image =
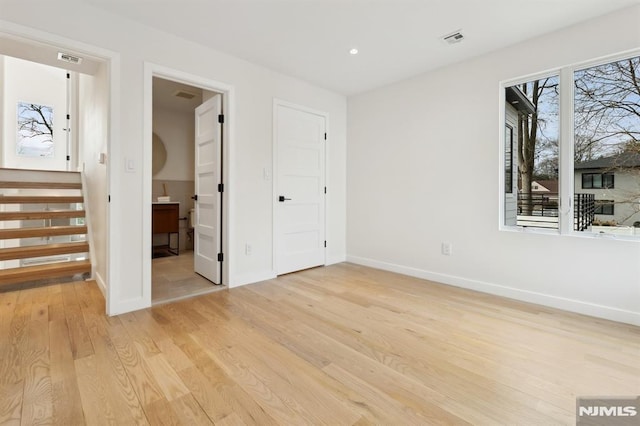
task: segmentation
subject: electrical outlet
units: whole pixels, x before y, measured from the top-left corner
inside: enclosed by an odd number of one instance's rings
[[[447,242],[443,242],[441,245],[441,251],[442,255],[450,256],[453,254],[452,251],[452,244]]]
[[[245,246],[245,255],[251,255],[252,253],[252,247],[248,242]]]

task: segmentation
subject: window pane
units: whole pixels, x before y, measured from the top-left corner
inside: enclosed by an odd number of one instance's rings
[[[584,225],[576,229],[580,231],[634,235],[634,225],[640,227],[640,87],[637,83],[640,79],[640,57],[635,57],[578,71],[574,75],[575,94],[574,153],[575,200],[579,199],[581,195],[593,197],[593,208],[586,204],[582,210],[576,209],[576,222]],[[588,185],[589,175],[592,176],[592,185]]]
[[[614,215],[614,207],[613,200],[596,200],[595,203],[595,215]],[[595,224],[599,219],[597,216],[594,220]],[[608,217],[607,220],[611,220]]]
[[[559,79],[557,75],[505,88],[505,124],[513,129],[511,152],[513,156],[514,191],[512,195],[505,192],[505,225],[514,225],[532,227],[558,229],[558,87]],[[507,137],[504,144],[508,143]]]
[[[600,174],[594,174],[592,175],[593,183],[593,188],[602,188],[602,175]]]

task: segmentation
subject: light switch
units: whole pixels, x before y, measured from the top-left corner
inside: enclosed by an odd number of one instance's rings
[[[129,172],[130,173],[135,172],[136,169],[135,160],[127,158],[125,160],[125,172]]]

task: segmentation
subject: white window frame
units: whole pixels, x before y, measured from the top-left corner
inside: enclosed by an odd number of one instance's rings
[[[525,227],[516,225],[505,225],[505,196],[514,197],[518,196],[517,182],[514,183],[514,192],[507,195],[504,187],[505,181],[505,158],[506,132],[504,131],[506,115],[506,106],[505,91],[507,87],[523,84],[532,81],[557,76],[561,85],[561,69],[558,68],[524,76],[514,79],[504,81],[500,83],[499,110],[500,118],[499,123],[501,130],[499,137],[500,160],[501,164],[499,172],[500,183],[499,188],[501,192],[499,206],[499,228],[501,231],[518,232],[531,232],[550,235],[559,235],[561,230],[557,229]],[[518,157],[519,153],[516,148],[514,155],[514,163],[511,167],[518,168]],[[561,123],[559,123],[559,146],[561,143],[562,136],[561,129]],[[559,203],[561,203],[562,196],[559,192]],[[562,105],[561,101],[559,107],[561,116]],[[561,179],[563,174],[559,173]],[[517,128],[517,133],[521,130]]]
[[[528,75],[499,82],[499,158],[499,223],[499,230],[509,232],[523,232],[547,235],[571,236],[585,238],[601,238],[640,242],[639,236],[632,236],[594,233],[574,230],[574,215],[573,196],[575,191],[574,152],[574,76],[576,71],[640,56],[640,48],[625,51]],[[552,76],[559,76],[559,138],[558,142],[559,154],[559,188],[558,229],[550,229],[509,225],[505,225],[505,142],[505,126],[506,110],[505,89],[509,87]],[[515,167],[519,166],[515,160]]]

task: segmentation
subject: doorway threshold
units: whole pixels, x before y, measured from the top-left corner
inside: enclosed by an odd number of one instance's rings
[[[175,302],[212,293],[213,293],[227,289],[227,286],[221,285],[212,284],[211,288],[199,290],[191,293],[178,296],[164,298],[160,298],[152,301],[152,306],[157,306],[161,305]]]
[[[152,259],[152,305],[167,303],[185,299],[191,297],[206,294],[227,288],[226,286],[215,284],[202,276],[194,272],[194,262],[193,251],[187,250],[176,256],[161,257]]]

